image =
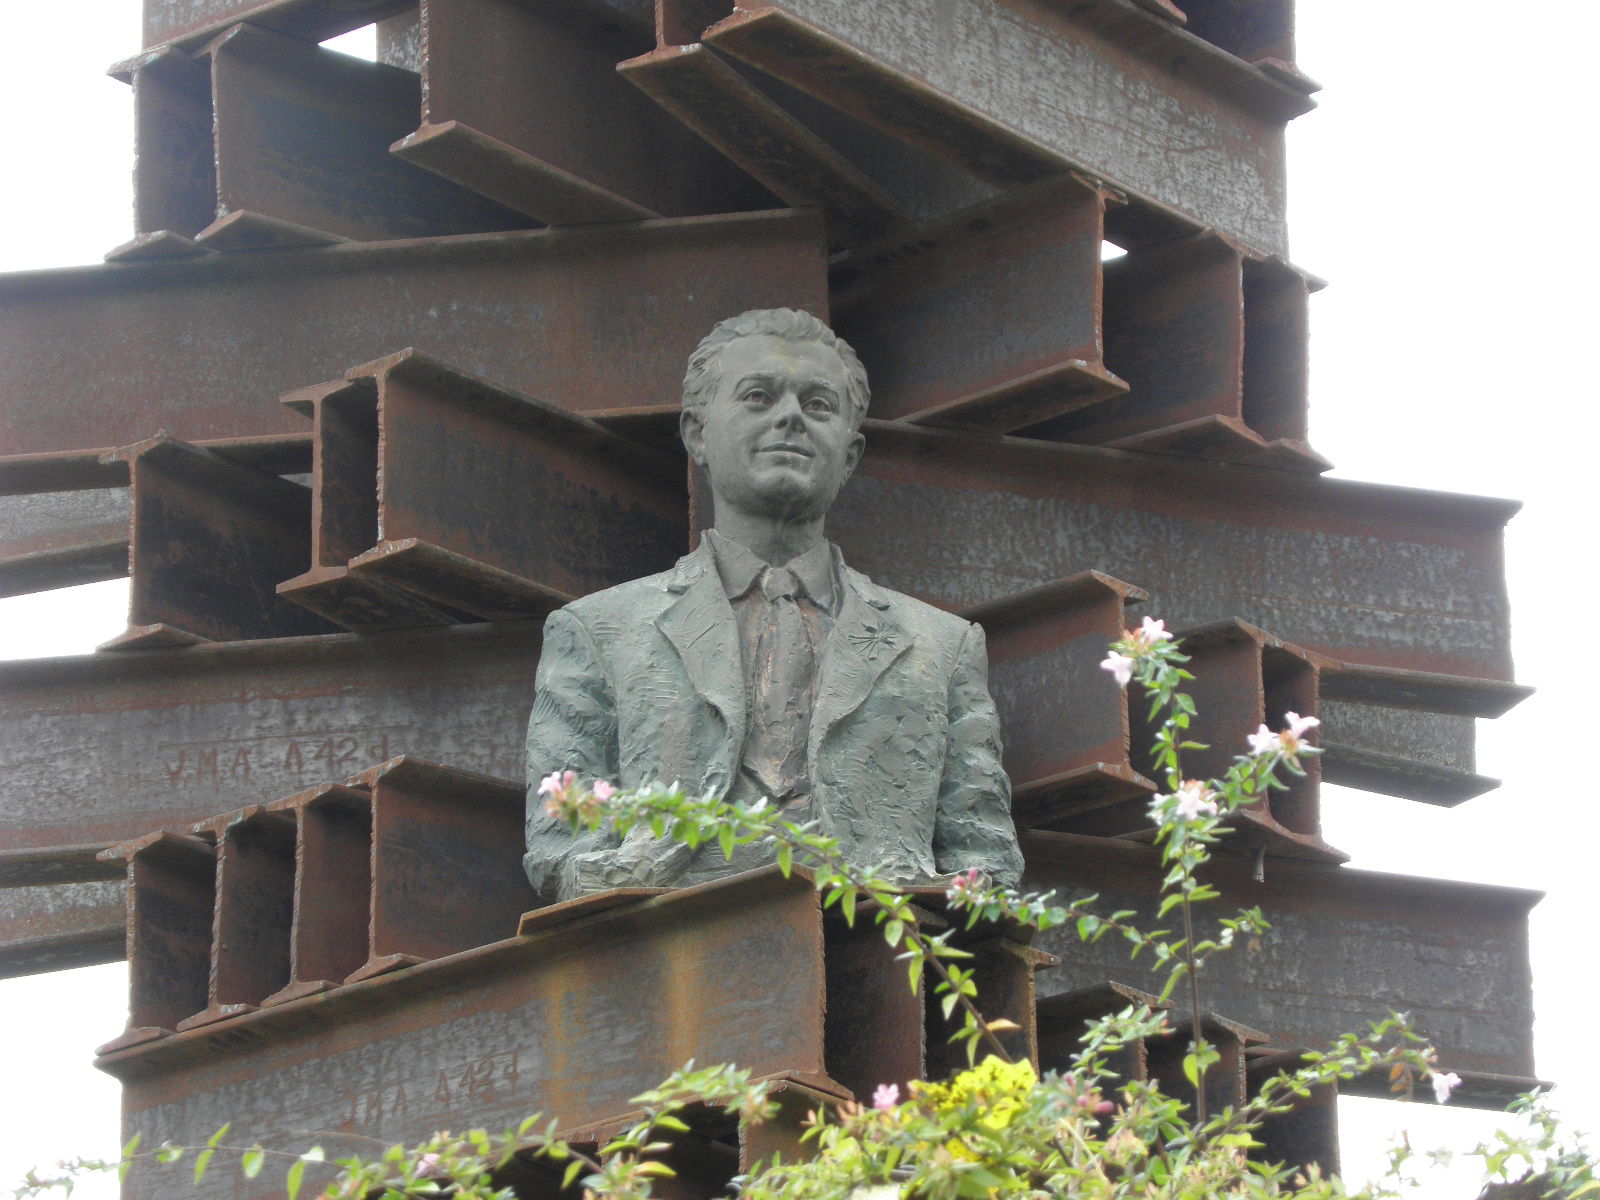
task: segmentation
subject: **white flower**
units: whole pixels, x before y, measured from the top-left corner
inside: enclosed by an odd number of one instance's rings
[[[1454,1090],[1462,1083],[1460,1076],[1452,1072],[1443,1072],[1433,1071],[1430,1075],[1430,1079],[1437,1102],[1442,1104],[1448,1102]]]
[[[1289,735],[1296,739],[1300,738],[1308,731],[1320,725],[1320,720],[1312,715],[1303,717],[1291,711],[1285,714],[1285,719]]]
[[[1171,636],[1165,629],[1164,620],[1155,620],[1147,616],[1143,620],[1136,637],[1146,645],[1153,645],[1159,642],[1171,640]]]
[[[1259,727],[1257,732],[1247,736],[1251,754],[1257,756],[1276,752],[1282,749],[1282,741],[1279,735],[1269,730],[1263,722]]]
[[[1174,812],[1185,820],[1192,820],[1202,815],[1216,815],[1217,809],[1211,790],[1198,780],[1189,780],[1182,783],[1175,794],[1177,801]]]
[[[1118,684],[1125,687],[1131,680],[1134,661],[1131,657],[1116,651],[1110,651],[1104,660],[1099,664],[1100,668],[1111,673],[1116,680]]]

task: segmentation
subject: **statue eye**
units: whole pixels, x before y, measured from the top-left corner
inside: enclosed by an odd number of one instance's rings
[[[838,405],[836,398],[828,393],[819,393],[808,397],[805,403],[805,411],[821,414],[831,414],[837,411]]]
[[[763,388],[758,387],[747,390],[742,397],[745,402],[756,405],[768,405],[771,401],[770,394]]]

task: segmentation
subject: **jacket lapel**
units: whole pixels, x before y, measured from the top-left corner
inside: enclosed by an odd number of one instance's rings
[[[862,705],[880,678],[911,645],[911,636],[887,615],[887,602],[879,598],[871,582],[841,564],[842,600],[822,661],[810,740],[812,762],[826,732]]]
[[[677,651],[689,680],[702,697],[722,714],[734,746],[742,744],[746,720],[742,678],[742,660],[738,644],[736,624],[708,545],[703,541],[694,553],[680,562],[677,576],[667,584],[668,591],[678,591],[678,597],[656,620],[657,627]]]

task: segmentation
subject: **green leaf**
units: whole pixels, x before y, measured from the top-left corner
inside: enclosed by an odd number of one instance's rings
[[[857,898],[854,888],[850,887],[845,890],[842,898],[841,907],[848,924],[854,925]]]
[[[787,843],[781,843],[777,850],[777,862],[784,877],[789,877],[792,871],[792,863],[793,851],[791,846]]]
[[[574,1159],[565,1170],[562,1183],[562,1191],[570,1188],[586,1165],[582,1160]]]
[[[734,831],[730,828],[725,826],[718,831],[718,841],[725,860],[731,860],[734,848]]]
[[[1185,1077],[1192,1086],[1198,1087],[1199,1070],[1197,1057],[1193,1052],[1185,1056],[1182,1066]]]
[[[904,923],[897,919],[891,919],[886,922],[884,929],[885,942],[891,947],[898,946],[904,933]]]
[[[306,1161],[302,1158],[291,1164],[286,1174],[285,1185],[287,1200],[296,1200],[300,1189]]]
[[[259,1174],[262,1168],[264,1160],[264,1150],[257,1145],[245,1150],[241,1158],[241,1171],[246,1179],[255,1179]]]
[[[214,1153],[214,1148],[209,1145],[196,1156],[193,1174],[194,1181],[197,1185],[202,1181],[207,1167]]]
[[[206,1146],[213,1149],[218,1146],[231,1128],[231,1122],[226,1122],[223,1126],[216,1130],[206,1142]]]
[[[908,974],[911,991],[915,993],[920,992],[920,987],[924,963],[922,956],[919,952],[911,958],[908,964]]]
[[[164,1165],[179,1161],[183,1156],[186,1148],[165,1142],[155,1153],[156,1161]]]

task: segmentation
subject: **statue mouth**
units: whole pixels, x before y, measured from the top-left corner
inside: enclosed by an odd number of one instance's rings
[[[807,457],[814,457],[814,451],[807,447],[789,443],[777,443],[758,447],[758,453],[789,453]]]

